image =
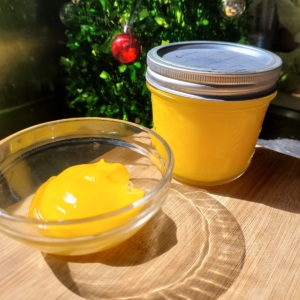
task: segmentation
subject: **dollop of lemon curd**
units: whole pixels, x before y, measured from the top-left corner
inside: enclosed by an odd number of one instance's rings
[[[130,181],[130,176],[126,167],[118,163],[107,163],[103,159],[96,163],[79,165],[68,168],[57,176],[53,176],[40,187],[35,194],[32,200],[29,211],[29,217],[41,220],[55,221],[58,220],[77,220],[90,218],[115,211],[125,207],[131,204],[144,196],[144,190],[134,187]],[[139,207],[124,213],[108,218],[79,224],[63,225],[44,225],[39,227],[44,235],[62,238],[85,236],[97,234],[120,226],[124,224],[137,215],[141,208]]]

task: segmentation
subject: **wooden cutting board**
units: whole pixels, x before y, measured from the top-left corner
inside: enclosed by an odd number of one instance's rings
[[[240,178],[234,182],[217,187],[201,188],[184,185],[174,180],[168,198],[161,211],[139,232],[129,240],[114,248],[97,254],[78,257],[63,257],[43,254],[0,234],[0,299],[185,299],[296,299],[300,299],[300,159],[295,158],[263,148],[258,147],[249,170]]]

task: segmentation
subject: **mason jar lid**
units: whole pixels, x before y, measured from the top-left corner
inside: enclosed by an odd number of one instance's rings
[[[282,62],[280,57],[269,51],[255,47],[246,45],[224,42],[197,41],[193,42],[185,42],[173,43],[156,47],[150,50],[147,55],[147,62],[148,66],[146,76],[146,80],[154,87],[169,93],[181,95],[195,95],[202,96],[207,99],[240,100],[245,100],[268,94],[277,89],[277,84],[280,74]]]

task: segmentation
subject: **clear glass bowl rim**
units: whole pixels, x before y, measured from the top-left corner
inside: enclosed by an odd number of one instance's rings
[[[172,176],[173,171],[174,167],[174,158],[173,153],[171,149],[165,140],[153,131],[145,127],[131,122],[120,120],[107,118],[89,117],[83,117],[79,118],[72,118],[59,120],[43,123],[33,126],[27,128],[11,135],[7,137],[0,141],[0,148],[3,143],[24,133],[29,132],[34,129],[41,128],[45,126],[53,125],[61,123],[91,120],[109,122],[113,122],[121,124],[125,124],[139,129],[147,133],[156,137],[164,146],[167,152],[169,160],[165,175],[163,178],[154,189],[150,191],[150,193],[127,206],[115,211],[108,213],[89,218],[65,221],[65,220],[52,221],[38,220],[20,216],[9,214],[4,210],[0,209],[0,218],[16,222],[27,223],[38,225],[59,226],[84,224],[112,217],[126,212],[138,207],[142,205],[152,198],[156,193],[162,189]],[[140,215],[137,215],[134,219]],[[119,227],[127,225],[125,224]]]

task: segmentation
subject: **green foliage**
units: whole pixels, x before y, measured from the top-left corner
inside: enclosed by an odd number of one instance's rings
[[[88,116],[101,116],[132,121],[140,120],[142,125],[151,126],[152,122],[152,112],[150,94],[145,84],[146,62],[147,53],[152,47],[173,42],[199,40],[219,40],[246,43],[248,27],[247,23],[248,15],[247,11],[239,20],[226,21],[219,12],[217,6],[218,1],[196,0],[144,0],[139,10],[139,14],[134,23],[135,33],[141,42],[144,51],[139,61],[131,65],[122,65],[114,59],[111,50],[111,45],[115,37],[121,33],[123,27],[128,20],[135,4],[135,0],[80,0],[78,4],[74,5],[74,13],[66,32],[68,39],[68,46],[70,50],[68,57],[63,57],[61,61],[68,74],[68,83],[67,87],[70,106]],[[247,0],[248,6],[251,0]]]

